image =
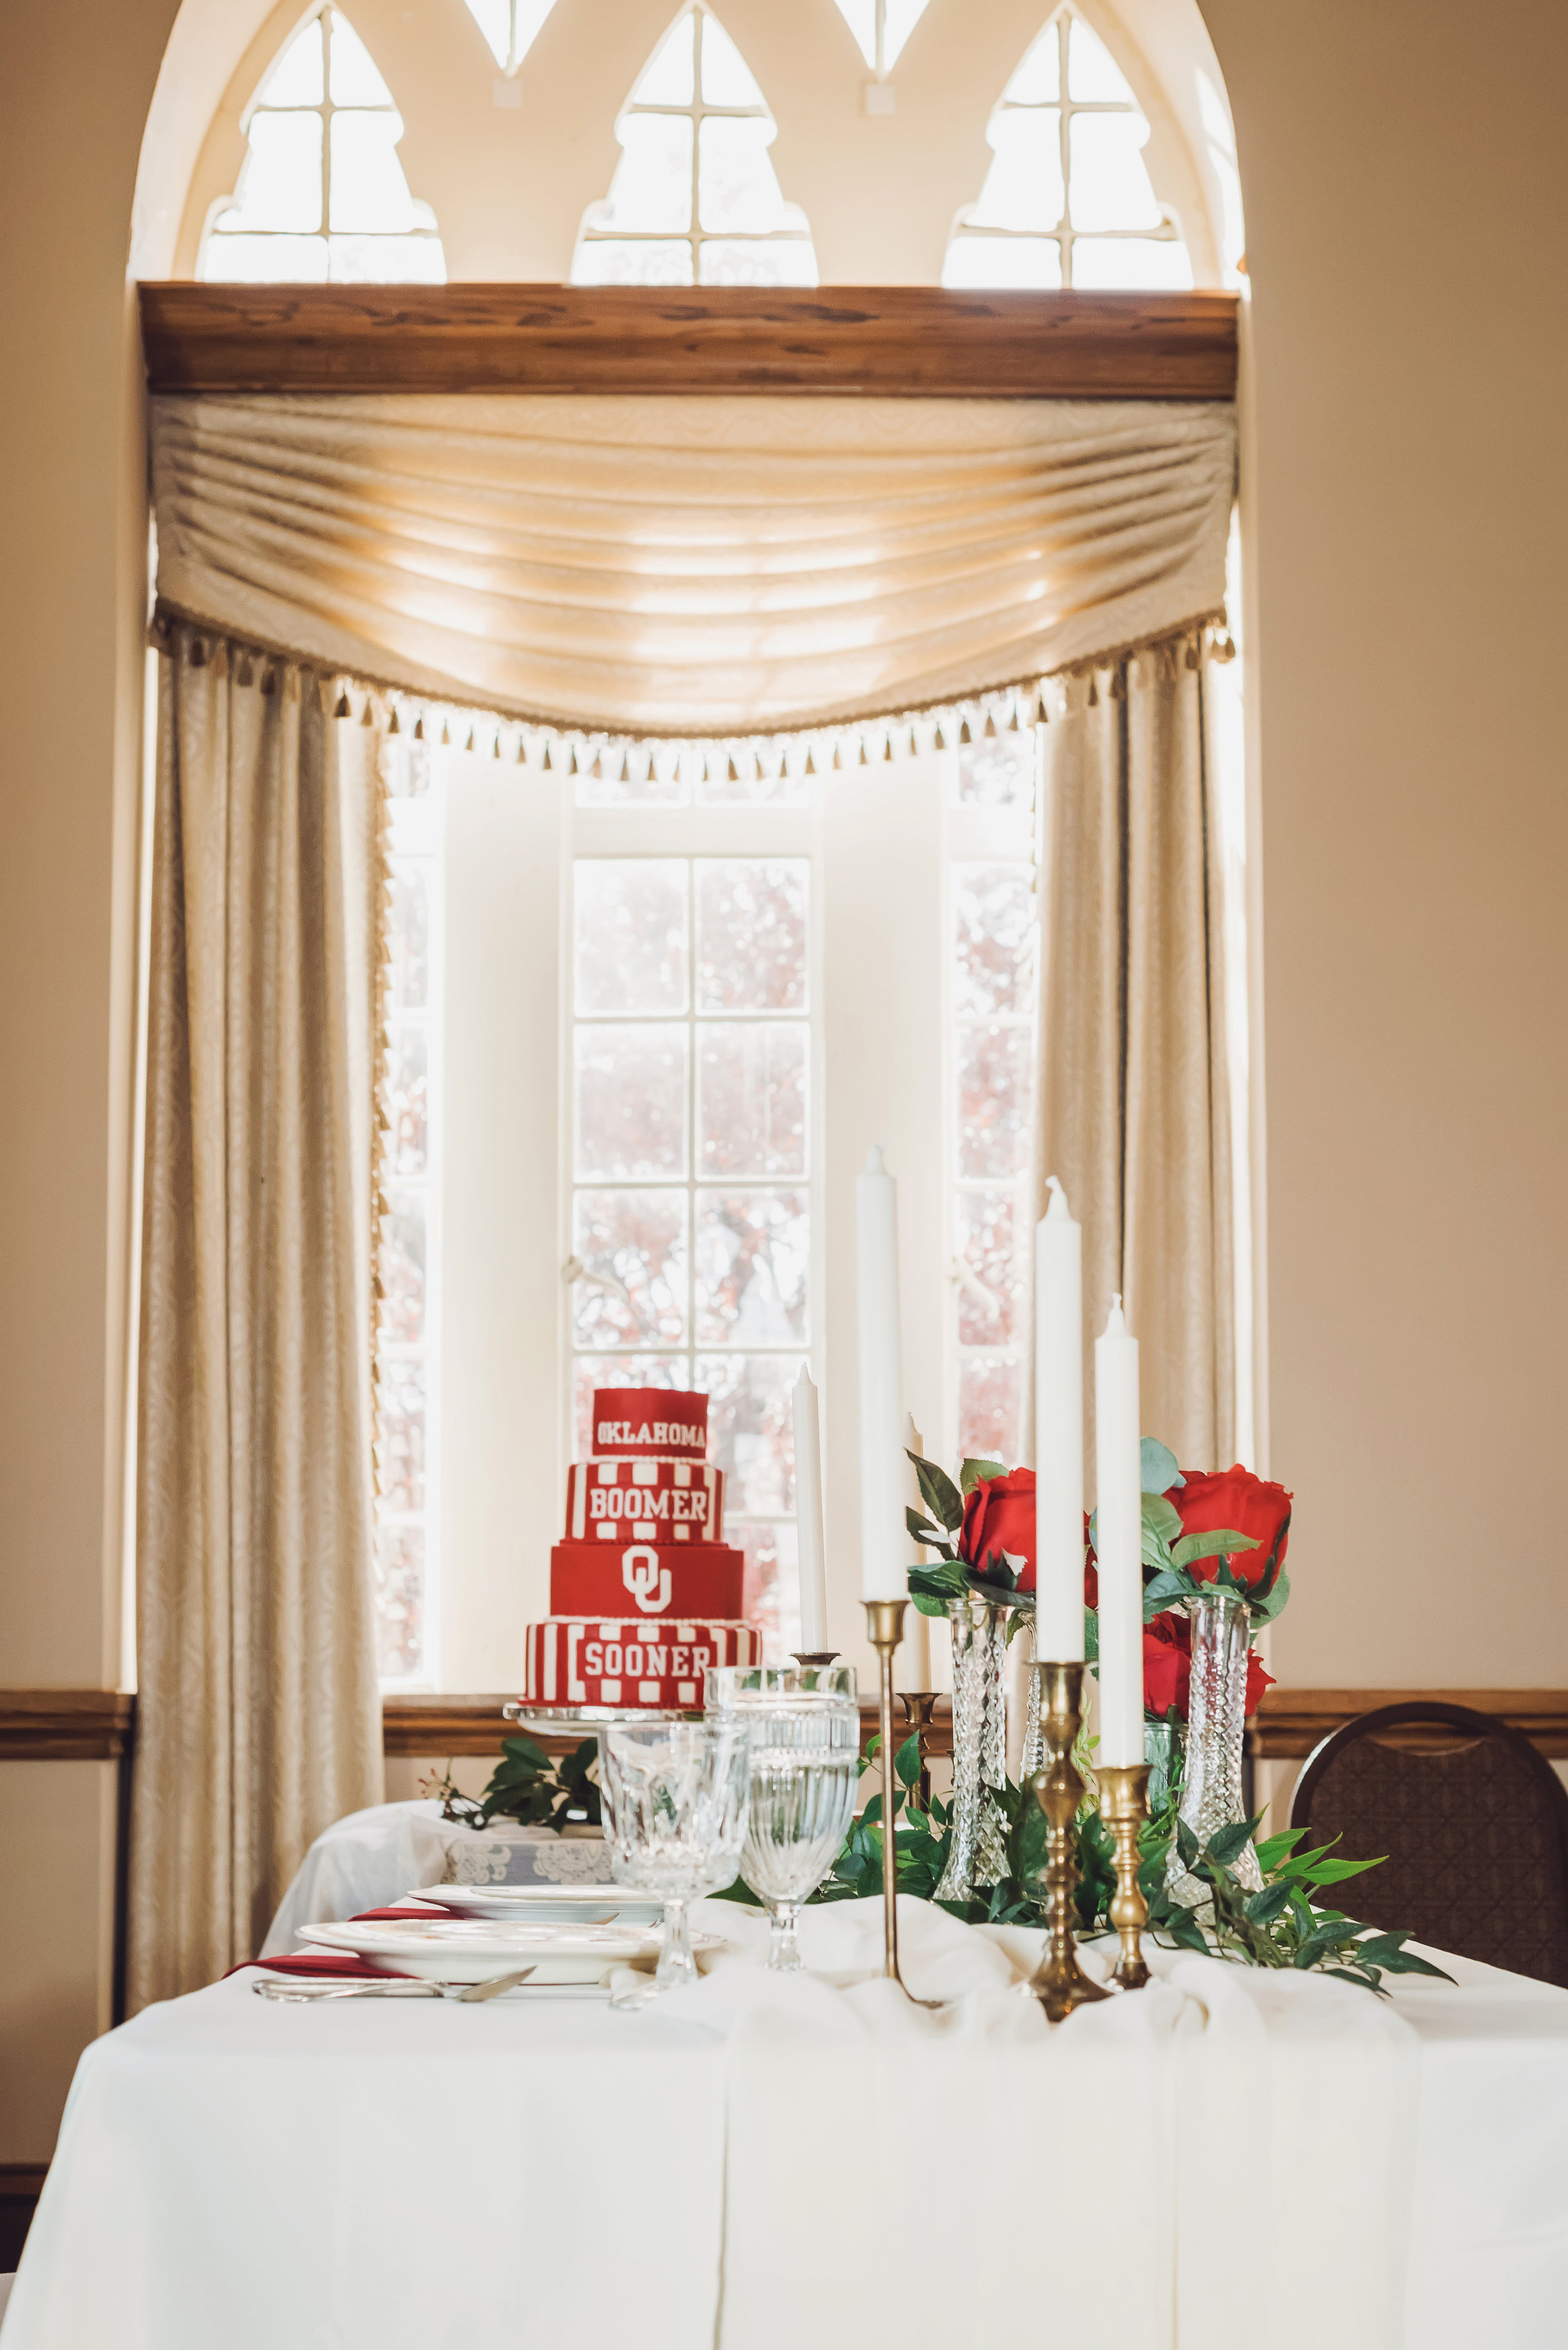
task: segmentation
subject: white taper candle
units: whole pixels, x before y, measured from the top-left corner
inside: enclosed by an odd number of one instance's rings
[[[1096,1552],[1098,1564],[1100,1739],[1097,1759],[1108,1766],[1127,1766],[1143,1762],[1144,1721],[1140,1431],[1137,1343],[1127,1328],[1119,1296],[1114,1299],[1106,1331],[1096,1342]]]
[[[905,1522],[904,1407],[901,1388],[897,1230],[897,1186],[885,1169],[881,1149],[874,1146],[856,1183],[857,1273],[859,1398],[862,1595],[867,1600],[906,1597],[909,1543]]]
[[[799,1649],[804,1652],[823,1652],[828,1648],[820,1425],[817,1391],[807,1369],[803,1368],[792,1393],[795,1469],[795,1506],[799,1587]]]
[[[1050,1204],[1035,1232],[1036,1657],[1043,1661],[1075,1661],[1084,1658],[1084,1496],[1082,1233],[1055,1176],[1049,1178]]]
[[[912,1602],[906,1618],[906,1634],[903,1649],[905,1680],[899,1685],[912,1692],[925,1692],[932,1688],[929,1620]],[[924,1459],[924,1441],[910,1415],[905,1415],[905,1451]],[[906,1459],[908,1504],[926,1514],[913,1462]],[[910,1542],[906,1555],[910,1563],[923,1563],[927,1552]]]

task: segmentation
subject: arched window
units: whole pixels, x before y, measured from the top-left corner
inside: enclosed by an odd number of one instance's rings
[[[556,0],[466,0],[467,5],[504,73],[513,75],[521,65],[554,6]]]
[[[891,69],[929,0],[837,0],[837,5],[854,36],[867,66],[880,77]]]
[[[404,129],[389,90],[365,47],[338,9],[322,5],[299,26],[271,68],[245,119],[248,151],[233,199],[216,209],[203,241],[197,275],[207,280],[338,282],[445,282],[444,255],[431,208],[413,199],[395,150]]]
[[[571,269],[575,284],[815,286],[819,276],[808,223],[801,208],[784,201],[767,151],[777,128],[754,78],[729,36],[701,0],[680,13],[645,68],[616,127],[623,151],[607,198],[588,208]]]
[[[1142,157],[1150,128],[1127,79],[1100,39],[1072,8],[1059,8],[1012,77],[987,129],[994,156],[978,202],[960,215],[946,256],[942,281],[949,286],[1189,290],[1194,283],[1190,259],[1174,208],[1159,201]]]

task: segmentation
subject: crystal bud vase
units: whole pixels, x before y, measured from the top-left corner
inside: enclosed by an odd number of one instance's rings
[[[1213,1586],[1188,1604],[1192,1627],[1190,1687],[1184,1781],[1179,1814],[1203,1848],[1220,1829],[1245,1820],[1242,1765],[1250,1621],[1246,1602],[1233,1591]],[[1167,1877],[1173,1896],[1185,1906],[1199,1908],[1208,1901],[1208,1888],[1185,1867],[1173,1846]],[[1255,1850],[1250,1840],[1230,1866],[1240,1882],[1250,1889],[1261,1889],[1263,1879]]]
[[[1005,1610],[975,1596],[950,1600],[947,1607],[952,1649],[953,1783],[950,1854],[934,1898],[942,1902],[966,1903],[979,1887],[992,1886],[1006,1874],[1005,1816],[997,1793],[1005,1782]]]

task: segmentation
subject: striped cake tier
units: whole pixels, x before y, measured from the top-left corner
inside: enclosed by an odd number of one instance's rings
[[[569,1541],[719,1542],[722,1525],[724,1477],[722,1471],[709,1463],[682,1461],[615,1458],[577,1462],[569,1467],[565,1534]]]
[[[538,1707],[614,1708],[626,1711],[698,1708],[703,1702],[703,1675],[709,1666],[760,1662],[762,1637],[742,1622],[675,1618],[662,1621],[555,1617],[527,1627],[525,1704]]]
[[[619,1544],[565,1541],[551,1550],[550,1606],[553,1616],[626,1615],[664,1620],[672,1617],[735,1619],[742,1615],[745,1561],[742,1551],[720,1543],[695,1542],[679,1546],[624,1539]]]

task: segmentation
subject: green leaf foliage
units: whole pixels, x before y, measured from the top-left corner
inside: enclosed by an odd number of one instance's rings
[[[962,1492],[966,1497],[981,1483],[1007,1473],[1004,1462],[989,1458],[966,1458],[961,1466],[961,1485]]]
[[[1230,1555],[1259,1548],[1257,1541],[1234,1530],[1213,1530],[1183,1537],[1172,1545],[1172,1561],[1178,1568],[1188,1566],[1199,1559]]]
[[[907,1455],[914,1466],[920,1498],[930,1518],[950,1532],[955,1532],[961,1525],[964,1507],[962,1495],[940,1466],[910,1451]]]
[[[1144,1437],[1140,1445],[1140,1483],[1146,1494],[1163,1494],[1186,1483],[1175,1456],[1159,1440]]]
[[[1181,1520],[1175,1507],[1161,1494],[1145,1491],[1141,1496],[1141,1515],[1143,1526],[1168,1544],[1177,1543],[1181,1537]]]

